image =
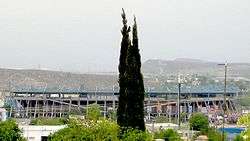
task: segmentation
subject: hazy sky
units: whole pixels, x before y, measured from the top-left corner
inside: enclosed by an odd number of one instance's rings
[[[0,67],[23,68],[37,68],[39,67],[60,70],[81,72],[92,71],[117,71],[117,66],[118,62],[121,37],[120,30],[122,28],[120,15],[122,6],[125,9],[131,25],[134,13],[137,16],[139,32],[139,36],[142,61],[149,59],[160,59],[193,58],[212,61],[245,62],[250,62],[250,0],[88,0],[0,0]]]

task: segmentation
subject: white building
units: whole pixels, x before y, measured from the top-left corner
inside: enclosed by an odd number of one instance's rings
[[[47,125],[43,126],[31,125],[19,125],[19,127],[22,131],[23,132],[23,136],[29,141],[47,141],[47,137],[51,134],[57,131],[66,127],[66,125],[61,125],[53,126]]]

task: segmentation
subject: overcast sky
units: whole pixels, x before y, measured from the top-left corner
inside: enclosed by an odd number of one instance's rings
[[[137,16],[139,32],[139,36],[142,61],[149,59],[166,59],[171,60],[177,58],[192,58],[212,61],[245,62],[250,62],[250,0],[88,0],[0,0],[0,67],[19,68],[45,68],[59,70],[79,72],[96,71],[117,71],[121,37],[120,30],[122,26],[120,13],[122,7],[125,8],[129,23],[132,24],[132,19],[134,14]]]

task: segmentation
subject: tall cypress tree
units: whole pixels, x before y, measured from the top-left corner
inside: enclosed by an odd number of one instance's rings
[[[119,124],[123,131],[129,128],[133,128],[145,131],[144,114],[144,88],[143,77],[141,73],[141,58],[139,53],[138,42],[137,28],[136,19],[134,18],[133,32],[133,36],[132,45],[129,37],[130,27],[127,26],[127,22],[125,13],[122,8],[123,13],[122,14],[123,21],[122,36],[121,48],[120,52],[119,75],[119,84],[120,88],[119,95],[119,103],[117,111],[117,123]]]
[[[117,111],[117,122],[120,127],[126,127],[128,126],[127,121],[128,114],[127,113],[127,104],[128,99],[125,92],[126,88],[126,79],[125,75],[127,64],[126,65],[127,52],[130,45],[131,47],[131,42],[129,38],[130,27],[127,26],[127,21],[124,9],[122,9],[122,14],[121,14],[123,21],[123,27],[121,31],[122,35],[121,47],[120,51],[119,68],[118,66],[119,72],[119,88],[120,86],[119,93],[119,103]]]
[[[128,109],[127,107],[128,113],[128,126],[134,128],[145,131],[144,114],[144,88],[143,77],[141,71],[141,57],[139,53],[138,40],[137,29],[136,18],[134,17],[133,33],[133,37],[132,41],[133,45],[128,47],[127,60],[127,68],[125,74],[127,81],[127,88],[125,92],[128,97]]]

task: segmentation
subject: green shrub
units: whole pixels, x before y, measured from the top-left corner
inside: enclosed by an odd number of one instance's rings
[[[136,129],[130,129],[126,131],[123,135],[121,140],[124,141],[152,141],[152,135],[149,133],[145,131],[141,131]]]
[[[208,119],[204,114],[200,113],[194,113],[189,120],[190,129],[198,131],[207,131],[209,126],[209,122]]]
[[[154,136],[155,139],[164,139],[168,141],[181,141],[181,137],[180,136],[177,132],[172,129],[165,129],[167,130],[163,130],[155,133]]]
[[[86,117],[87,119],[96,121],[96,120],[100,119],[101,115],[100,105],[96,104],[98,103],[93,103],[95,104],[92,104],[88,106],[88,109]]]
[[[96,122],[89,120],[82,121],[78,120],[71,120],[66,128],[60,130],[49,136],[49,140],[52,141],[98,141],[116,141],[120,140],[118,138],[119,129],[118,125],[114,122],[109,121],[105,120],[100,120]]]
[[[193,140],[195,140],[198,136],[202,135],[206,135],[208,137],[208,141],[224,141],[222,140],[222,136],[221,131],[220,133],[217,129],[213,128],[208,128],[206,131],[204,130],[195,134],[193,137]],[[224,134],[224,139],[226,139],[226,134]]]
[[[21,131],[18,127],[18,126],[14,120],[9,120],[0,122],[0,141],[24,141],[26,140],[22,137],[21,133]]]
[[[32,125],[62,125],[67,124],[68,120],[65,118],[39,118],[35,119],[32,119],[30,123]]]
[[[244,115],[243,115],[238,119],[237,124],[238,125],[248,126],[247,127],[250,125],[250,114],[246,114]]]
[[[90,120],[83,120],[73,119],[68,122],[68,126],[65,128],[60,130],[49,136],[49,141],[152,141],[152,136],[150,133],[138,130],[128,130],[122,134],[119,139],[120,131],[119,127],[116,122],[111,121],[107,120],[100,120],[96,121]]]
[[[208,128],[207,132],[204,131],[203,134],[207,135],[209,140],[210,141],[223,141],[222,138],[222,133],[217,130],[218,129],[212,128]],[[226,135],[224,135],[224,139],[226,139]]]

